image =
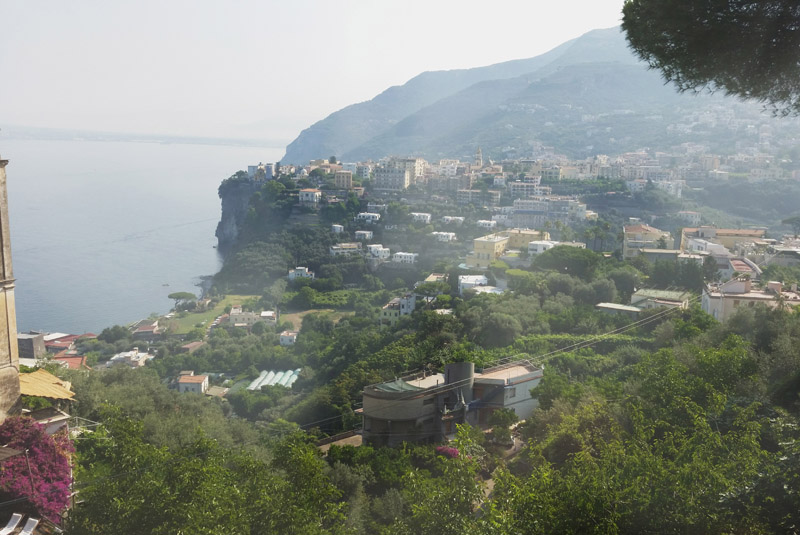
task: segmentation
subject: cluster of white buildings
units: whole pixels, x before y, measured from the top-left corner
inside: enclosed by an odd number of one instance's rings
[[[106,367],[113,367],[119,365],[126,365],[132,368],[137,368],[145,366],[146,362],[156,357],[145,352],[140,352],[138,347],[134,347],[132,350],[124,352],[117,353],[106,362]]]
[[[718,320],[724,322],[740,308],[762,305],[771,308],[782,306],[787,308],[800,306],[800,296],[795,283],[787,291],[781,282],[774,281],[768,282],[764,288],[757,288],[749,277],[739,277],[723,283],[709,285],[703,290],[701,305],[703,310]]]

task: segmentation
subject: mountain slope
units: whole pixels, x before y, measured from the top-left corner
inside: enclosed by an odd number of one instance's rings
[[[610,54],[600,43],[609,40],[606,36],[619,34],[618,28],[603,30],[596,30],[578,38],[567,42],[541,55],[532,58],[515,60],[478,68],[428,72],[418,75],[402,86],[391,87],[369,101],[351,105],[330,115],[306,129],[289,145],[282,161],[289,163],[303,163],[311,159],[344,154],[386,131],[406,117],[442,99],[483,81],[513,78],[558,64],[558,59],[563,57],[568,62],[589,61],[589,54]],[[614,59],[633,61],[633,57],[623,46],[624,54],[614,52]]]
[[[518,150],[537,142],[556,145],[573,154],[595,151],[602,147],[604,151],[628,150],[620,140],[636,133],[638,142],[646,145],[666,135],[664,123],[653,120],[654,116],[671,117],[681,110],[677,105],[690,99],[664,86],[658,74],[638,66],[615,63],[587,63],[565,67],[542,79],[531,81],[527,76],[478,84],[409,116],[382,134],[342,156],[347,162],[388,154],[412,154],[434,159],[444,156],[469,156],[478,145],[484,148],[484,154],[499,157],[503,148],[513,147]]]
[[[530,156],[536,146],[552,146],[569,156],[578,158],[600,153],[616,154],[647,146],[664,150],[687,141],[702,143],[723,154],[731,150],[745,133],[736,124],[745,118],[758,122],[764,119],[759,105],[721,96],[680,94],[635,58],[618,28],[590,32],[536,58],[454,73],[425,73],[401,87],[391,88],[373,100],[341,110],[303,132],[288,149],[288,160],[296,163],[333,154],[343,161],[359,161],[393,155],[413,155],[435,160],[446,156],[468,160],[480,146],[485,157],[495,159]],[[432,88],[428,82],[447,80],[447,87]],[[474,78],[479,80],[455,90]],[[486,78],[501,72],[503,77]]]

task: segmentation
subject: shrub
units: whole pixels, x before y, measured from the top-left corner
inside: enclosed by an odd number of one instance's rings
[[[27,457],[23,454],[7,459],[3,464],[3,469],[0,473],[0,489],[15,498],[24,497],[37,509],[38,513],[54,522],[60,521],[60,513],[68,506],[70,494],[71,472],[69,457],[75,450],[66,433],[58,433],[52,436],[47,434],[44,427],[28,417],[9,417],[0,426],[0,443],[14,449],[28,452]]]

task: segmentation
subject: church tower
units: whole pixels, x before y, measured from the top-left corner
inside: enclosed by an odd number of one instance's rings
[[[478,147],[476,152],[475,159],[475,165],[478,169],[482,169],[483,167],[483,163],[482,152],[480,147]]]
[[[6,176],[5,168],[9,161],[0,159],[0,421],[13,414],[19,414],[20,408],[19,360],[18,356],[14,288],[14,282],[11,257],[11,253]]]

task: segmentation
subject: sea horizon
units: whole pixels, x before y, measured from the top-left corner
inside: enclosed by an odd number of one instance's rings
[[[115,324],[126,325],[154,314],[165,314],[174,304],[167,296],[170,292],[187,291],[198,294],[202,278],[215,275],[221,265],[214,232],[221,213],[217,187],[223,179],[256,163],[278,160],[285,148],[128,141],[12,139],[0,136],[0,155],[10,161],[7,168],[11,240],[18,332],[31,330],[80,334],[99,331]]]

